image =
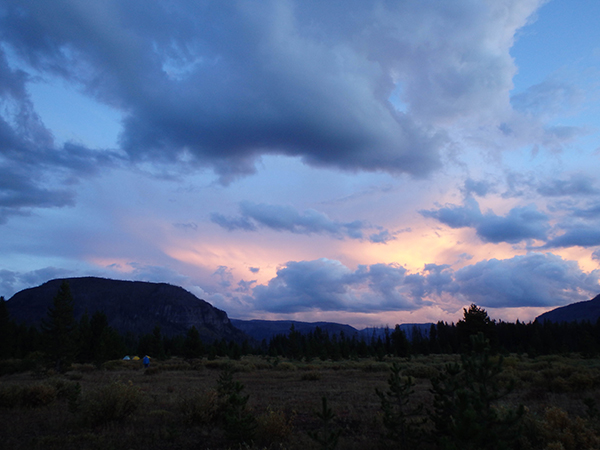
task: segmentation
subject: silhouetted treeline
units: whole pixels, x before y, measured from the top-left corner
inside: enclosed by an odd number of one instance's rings
[[[108,360],[122,358],[126,355],[148,355],[160,359],[176,356],[187,358],[212,358],[226,356],[236,359],[248,354],[257,354],[309,361],[316,358],[334,360],[364,358],[368,357],[382,359],[387,355],[405,357],[412,355],[439,353],[461,353],[469,349],[470,336],[482,332],[490,343],[492,351],[500,353],[526,353],[532,356],[547,354],[577,352],[587,357],[596,356],[600,347],[600,320],[595,323],[584,322],[556,323],[521,322],[511,323],[491,320],[485,310],[474,305],[464,312],[464,317],[456,323],[439,322],[431,325],[427,333],[415,325],[409,336],[398,326],[393,329],[385,328],[382,333],[373,332],[371,336],[330,333],[318,327],[307,333],[300,333],[292,326],[289,333],[277,335],[260,343],[246,341],[241,344],[223,339],[212,342],[202,342],[196,328],[192,327],[185,335],[164,336],[157,325],[151,333],[139,336],[128,334],[122,335],[110,326],[104,313],[96,312],[90,317],[86,312],[77,323],[73,317],[72,299],[67,283],[60,289],[40,328],[15,323],[9,316],[4,299],[0,296],[0,359],[44,359],[60,370],[63,365],[74,362],[99,364]]]

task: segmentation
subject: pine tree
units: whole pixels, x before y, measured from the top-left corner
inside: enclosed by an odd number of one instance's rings
[[[199,332],[195,326],[192,326],[187,332],[184,343],[184,356],[187,358],[200,358],[204,353],[204,346],[200,338]]]
[[[440,375],[432,380],[432,391],[434,395],[434,410],[429,413],[436,430],[436,439],[443,450],[506,450],[514,448],[519,435],[520,423],[525,410],[522,405],[515,409],[498,406],[499,401],[513,390],[514,383],[506,385],[498,379],[503,369],[501,357],[496,360],[491,358],[489,342],[481,332],[471,337],[471,353],[461,355],[461,363],[448,364]]]
[[[4,358],[8,358],[12,356],[14,352],[16,335],[16,329],[15,324],[11,321],[4,297],[0,297],[0,359]]]
[[[482,333],[486,339],[490,341],[493,348],[495,343],[495,322],[490,319],[485,309],[481,308],[472,303],[468,310],[463,308],[464,318],[457,322],[456,326],[460,341],[463,349],[469,349],[471,345],[471,336],[475,336],[480,333]]]
[[[74,316],[74,301],[67,281],[63,281],[56,295],[53,300],[53,304],[48,310],[47,319],[42,321],[42,328],[47,352],[51,359],[55,362],[57,371],[60,372],[66,363],[70,362],[75,355],[77,350],[76,339],[75,335],[77,326]]]

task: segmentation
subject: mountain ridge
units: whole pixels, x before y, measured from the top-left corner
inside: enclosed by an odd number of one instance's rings
[[[600,294],[590,300],[584,301],[574,303],[553,309],[538,316],[535,320],[543,323],[544,321],[559,322],[589,321],[595,323],[600,317]]]
[[[203,341],[211,341],[223,338],[240,342],[248,337],[232,325],[225,311],[216,308],[183,288],[165,283],[118,280],[95,277],[78,277],[53,279],[41,285],[18,292],[7,301],[7,307],[11,317],[18,322],[38,326],[46,315],[62,282],[67,281],[74,299],[74,315],[77,320],[87,311],[90,316],[99,311],[106,313],[109,325],[123,334],[129,332],[139,335],[149,333],[158,325],[162,333],[167,336],[185,333],[192,326],[196,326]]]

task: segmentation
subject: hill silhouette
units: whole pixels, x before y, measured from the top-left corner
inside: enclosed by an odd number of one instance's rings
[[[574,303],[549,311],[537,317],[535,320],[540,322],[549,321],[558,323],[563,322],[577,322],[588,321],[594,324],[600,317],[600,294],[591,300]]]
[[[245,334],[233,326],[225,312],[198,298],[183,288],[164,283],[116,280],[92,277],[53,279],[37,287],[22,290],[9,299],[7,306],[11,317],[17,322],[38,326],[46,315],[62,282],[68,281],[74,300],[74,315],[78,321],[86,310],[90,316],[97,311],[105,312],[109,325],[122,334],[130,332],[136,335],[151,333],[155,326],[160,326],[162,333],[167,336],[186,333],[193,325],[198,329],[201,339],[207,342],[223,339],[240,342],[247,338]]]
[[[359,331],[350,325],[341,324],[329,322],[316,322],[312,323],[289,320],[249,320],[231,319],[233,325],[259,342],[264,339],[269,340],[276,335],[281,334],[287,335],[290,331],[292,324],[297,332],[304,334],[315,331],[317,327],[331,334],[338,334],[343,331],[346,336],[352,336]]]

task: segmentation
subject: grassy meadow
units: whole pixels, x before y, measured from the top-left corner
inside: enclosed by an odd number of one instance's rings
[[[435,440],[436,428],[430,417],[436,405],[431,383],[451,364],[461,361],[459,355],[429,355],[397,358],[302,362],[258,356],[246,356],[237,361],[224,358],[213,359],[152,361],[150,368],[144,370],[141,361],[109,361],[99,367],[89,364],[73,364],[62,375],[42,368],[0,376],[0,442],[3,449],[275,449],[370,449],[401,448],[385,423],[381,397],[375,391],[386,392],[390,387],[389,380],[393,363],[400,371],[402,380],[411,380],[414,384],[405,396],[403,429],[417,430],[412,440],[402,441],[406,448],[413,448],[418,441],[418,449],[458,448],[455,443]],[[600,360],[572,354],[536,357],[506,355],[495,379],[499,388],[515,387],[491,405],[495,412],[514,410],[523,405],[522,414],[512,428],[516,434],[510,448],[561,450],[600,449]],[[485,448],[502,448],[492,442]],[[470,427],[477,427],[477,418],[473,418]],[[322,397],[327,401],[324,411]]]

